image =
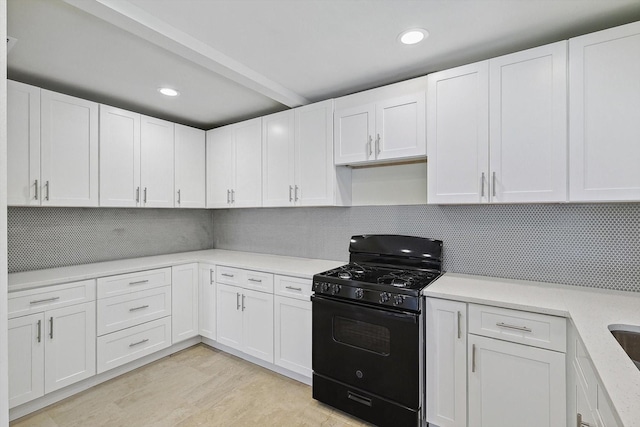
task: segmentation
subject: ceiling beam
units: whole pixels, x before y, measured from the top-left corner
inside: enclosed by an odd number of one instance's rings
[[[224,77],[289,107],[295,107],[308,104],[309,100],[273,81],[241,63],[147,12],[125,0],[63,0],[69,4],[148,41]]]

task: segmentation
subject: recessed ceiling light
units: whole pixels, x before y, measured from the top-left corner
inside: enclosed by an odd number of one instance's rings
[[[179,95],[179,93],[177,90],[170,88],[164,87],[160,87],[162,88],[158,88],[158,91],[165,96],[174,97]]]
[[[405,44],[410,45],[418,43],[427,37],[428,37],[429,33],[423,29],[417,28],[415,29],[411,29],[404,32],[399,35],[398,39],[401,43]]]

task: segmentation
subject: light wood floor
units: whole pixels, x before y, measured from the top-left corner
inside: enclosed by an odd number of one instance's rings
[[[162,427],[185,426],[317,426],[330,427],[367,425],[312,399],[310,387],[205,345],[197,345],[104,383],[11,423],[10,427],[83,427],[106,426],[138,427],[147,426]]]

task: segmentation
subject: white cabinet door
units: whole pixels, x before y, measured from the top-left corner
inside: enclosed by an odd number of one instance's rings
[[[468,412],[469,427],[554,427],[566,425],[566,397],[565,354],[469,334],[468,339]]]
[[[41,89],[41,157],[42,205],[51,206],[98,206],[98,177],[98,104],[85,100]]]
[[[336,110],[334,114],[334,129],[335,165],[344,165],[361,163],[371,159],[375,159],[373,143],[373,135],[375,131],[375,104],[372,103],[361,106]]]
[[[44,360],[45,342],[44,313],[39,313],[8,320],[8,342],[9,408],[14,407],[44,395]]]
[[[376,131],[374,147],[374,153],[377,160],[418,157],[426,155],[425,112],[425,92],[419,92],[414,94],[397,98],[381,101],[376,104]]]
[[[199,129],[193,128],[175,123],[175,206],[182,208],[204,208],[206,196],[205,185],[206,180],[205,167],[206,162],[205,153],[205,132]]]
[[[27,205],[40,205],[41,195],[40,188],[41,184],[40,177],[40,88],[8,80],[7,82],[7,204],[12,206]]]
[[[461,302],[427,298],[426,303],[426,402],[426,413],[427,421],[441,427],[467,427],[467,370],[466,357],[467,351],[466,304]]]
[[[243,331],[242,323],[243,319],[243,313],[241,310],[241,300],[243,289],[238,287],[217,283],[217,306],[216,304],[217,342],[242,351]]]
[[[428,186],[427,199],[429,204],[444,204],[477,203],[489,201],[488,180],[489,133],[488,128],[488,61],[484,61],[428,75],[427,106],[427,124]]]
[[[577,372],[572,379],[574,383],[569,386],[569,392],[574,394],[571,398],[570,402],[576,405],[570,409],[568,415],[569,416],[568,425],[576,425],[580,427],[585,427],[586,425],[595,427],[597,425],[584,386],[578,378],[579,374]],[[574,369],[571,365],[569,369]]]
[[[640,126],[640,81],[638,75],[640,68],[640,56],[632,53],[640,51],[640,22],[622,26],[574,38],[569,40],[570,124],[570,186],[569,195],[570,201],[623,201],[640,200]]]
[[[312,353],[312,310],[311,301],[307,301],[275,295],[275,306],[274,328],[275,336],[275,345],[274,364],[280,366],[310,378],[312,374]]]
[[[198,305],[199,272],[197,263],[191,263],[172,267],[172,342],[173,344],[195,336],[199,335],[198,316]]]
[[[71,384],[90,377],[96,374],[96,308],[95,301],[52,310],[45,312],[46,331],[45,366],[45,393],[49,393]]]
[[[140,114],[100,104],[100,206],[117,207],[133,207],[140,206]]]
[[[146,207],[174,207],[174,123],[146,116],[141,116],[141,170],[142,205]]]
[[[295,182],[298,191],[295,195],[297,205],[304,206],[316,206],[335,205],[342,201],[337,199],[337,191],[338,179],[336,167],[333,160],[333,99],[303,107],[295,108]]]
[[[234,184],[232,188],[231,200],[234,207],[260,207],[262,204],[262,125],[261,118],[250,120],[232,126],[234,143],[234,157],[235,175]]]
[[[294,165],[295,161],[294,140],[295,131],[294,124],[294,109],[270,115],[262,118],[262,194],[263,206],[267,207],[290,206],[294,201]]]
[[[500,203],[523,202],[559,202],[567,200],[567,41],[551,44],[489,60],[490,90],[490,181],[491,201]]]
[[[230,206],[230,192],[233,185],[233,177],[235,169],[233,163],[233,134],[231,126],[226,126],[221,128],[211,130],[206,133],[206,154],[207,162],[206,166],[207,186],[207,208],[225,208]]]
[[[199,306],[198,310],[199,318],[199,334],[204,337],[214,340],[216,339],[216,299],[215,265],[211,264],[199,264],[200,276],[199,300]]]
[[[242,297],[241,306],[243,317],[242,327],[243,331],[242,335],[243,339],[243,351],[248,354],[271,363],[274,361],[274,326],[273,322],[274,316],[274,295],[246,289],[242,289]]]

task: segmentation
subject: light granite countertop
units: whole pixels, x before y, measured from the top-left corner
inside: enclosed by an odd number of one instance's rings
[[[609,331],[608,326],[614,324],[640,325],[640,294],[629,292],[603,290],[583,287],[447,273],[423,290],[424,296],[502,307],[566,317],[572,320],[590,356],[600,381],[606,390],[624,427],[640,427],[640,372],[622,349]]]
[[[109,276],[194,262],[203,262],[297,277],[310,278],[317,273],[343,265],[346,262],[282,256],[213,249],[121,260],[80,265],[15,273],[9,274],[8,287],[9,292],[31,289],[52,285]]]

